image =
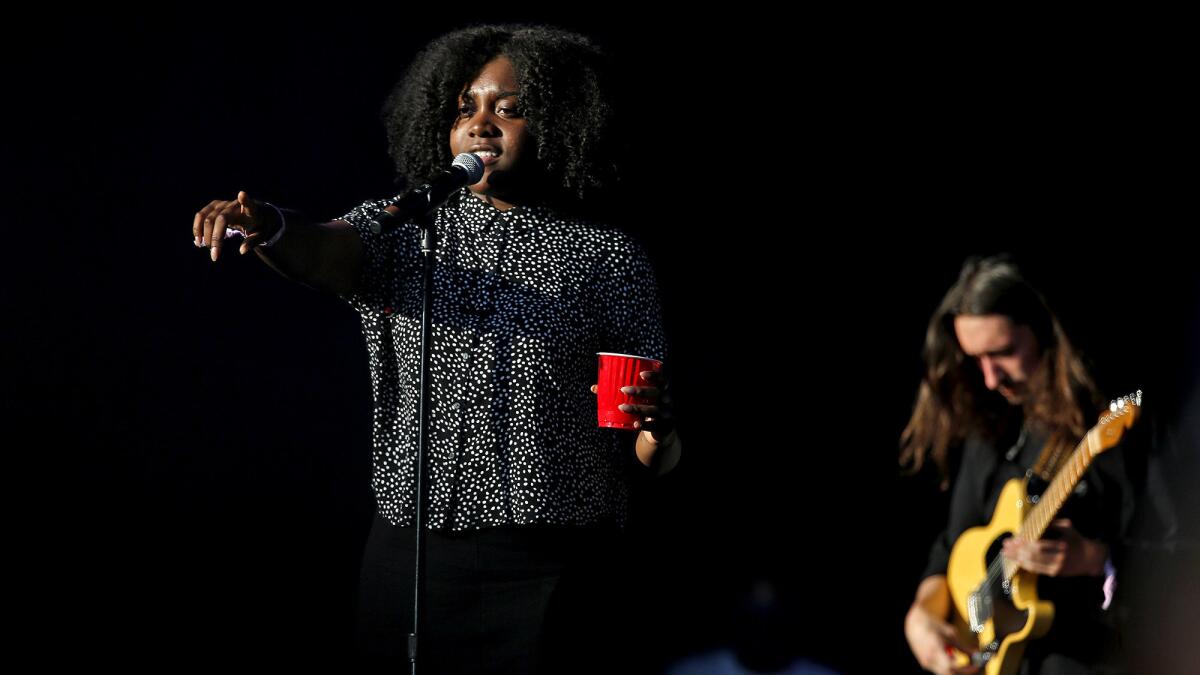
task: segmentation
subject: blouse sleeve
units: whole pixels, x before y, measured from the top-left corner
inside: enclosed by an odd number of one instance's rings
[[[359,236],[363,246],[364,257],[361,276],[355,292],[342,298],[362,314],[373,314],[381,311],[397,297],[402,280],[409,278],[417,269],[417,229],[409,224],[378,234],[371,232],[371,219],[392,201],[388,199],[377,199],[364,202],[339,219],[350,224]]]
[[[597,285],[600,310],[603,314],[605,329],[601,350],[666,360],[667,348],[657,284],[654,270],[642,247],[627,235],[620,234],[616,245],[607,250],[601,263],[601,273]]]

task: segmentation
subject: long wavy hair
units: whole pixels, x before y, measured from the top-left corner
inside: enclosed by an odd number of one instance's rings
[[[913,412],[901,436],[901,463],[917,472],[927,459],[932,459],[944,479],[948,471],[947,453],[971,434],[997,436],[1011,407],[1007,400],[986,388],[980,368],[962,352],[954,330],[956,316],[1004,315],[1016,325],[1029,326],[1036,338],[1041,360],[1027,382],[1028,394],[1023,404],[1025,421],[1050,434],[1059,443],[1072,444],[1084,435],[1100,403],[1098,391],[1078,352],[1074,349],[1042,295],[1029,284],[1015,264],[1005,256],[967,259],[955,284],[949,289],[928,324],[923,352],[926,369],[919,387]]]
[[[399,184],[416,184],[450,165],[449,133],[457,114],[458,95],[491,59],[505,55],[512,61],[519,86],[521,110],[535,143],[539,174],[545,178],[538,188],[545,200],[561,207],[588,210],[614,187],[619,178],[618,159],[620,145],[613,136],[614,118],[613,92],[608,90],[609,59],[588,37],[553,27],[514,24],[471,26],[437,37],[416,56],[386,100],[381,112]]]

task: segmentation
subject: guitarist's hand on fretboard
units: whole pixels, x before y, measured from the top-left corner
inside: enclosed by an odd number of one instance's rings
[[[1023,569],[1037,574],[1054,577],[1087,576],[1105,576],[1104,564],[1108,556],[1107,546],[1101,542],[1083,537],[1072,526],[1070,520],[1060,519],[1051,524],[1053,536],[1030,542],[1013,536],[1003,542],[1003,555]]]

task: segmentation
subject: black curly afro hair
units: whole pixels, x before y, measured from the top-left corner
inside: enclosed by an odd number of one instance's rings
[[[457,97],[488,61],[502,55],[511,59],[521,90],[521,110],[535,145],[541,175],[546,176],[545,199],[561,206],[586,210],[616,186],[619,146],[612,137],[614,107],[604,82],[609,69],[607,56],[587,37],[554,27],[511,24],[470,26],[438,37],[419,52],[385,102],[382,113],[391,155],[395,164],[400,184],[417,184],[450,165],[449,133],[457,115]]]

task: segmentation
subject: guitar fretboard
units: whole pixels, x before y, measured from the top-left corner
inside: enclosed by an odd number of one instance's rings
[[[1037,541],[1041,538],[1095,457],[1100,452],[1099,429],[1093,428],[1085,435],[1033,507],[1026,515],[1019,530],[1015,536],[1027,541]]]
[[[1134,394],[1114,402],[1110,412],[1103,417],[1097,425],[1088,431],[1035,504],[1026,515],[1019,529],[1014,535],[1026,541],[1036,541],[1041,538],[1095,457],[1116,444],[1120,439],[1125,428],[1131,425],[1141,405],[1141,390]]]

